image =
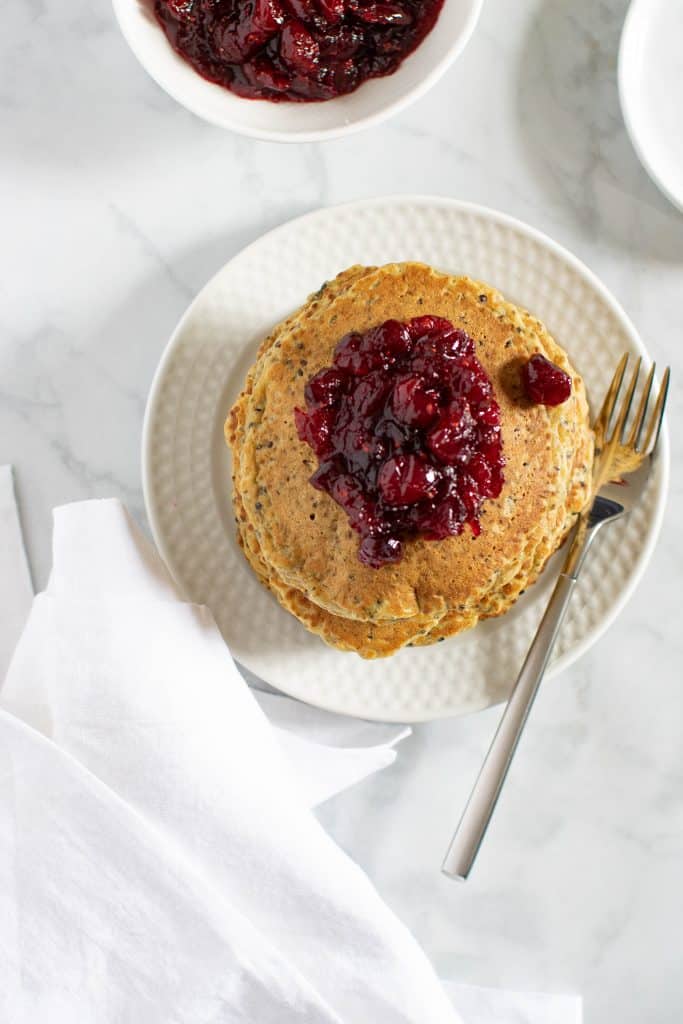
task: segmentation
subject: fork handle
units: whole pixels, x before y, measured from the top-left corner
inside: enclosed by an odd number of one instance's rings
[[[490,747],[443,863],[442,870],[448,876],[464,880],[468,877],[496,805],[500,793],[567,609],[584,557],[594,535],[594,529],[576,533],[568,553],[564,569],[558,579],[544,615],[529,649]]]

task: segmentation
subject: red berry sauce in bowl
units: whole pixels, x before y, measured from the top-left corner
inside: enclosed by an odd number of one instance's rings
[[[337,344],[332,363],[309,380],[305,389],[305,408],[293,410],[299,438],[311,447],[319,461],[310,483],[331,496],[345,511],[352,528],[360,535],[359,561],[373,568],[401,560],[404,540],[419,537],[434,541],[461,534],[467,523],[475,537],[480,533],[479,519],[484,499],[499,497],[504,481],[500,412],[491,381],[476,356],[474,341],[444,318],[424,315],[404,323],[390,320],[363,333],[349,333]]]
[[[444,0],[154,0],[155,15],[174,49],[204,77],[243,97],[275,101],[320,101],[351,93],[367,79],[392,74],[435,25]]]

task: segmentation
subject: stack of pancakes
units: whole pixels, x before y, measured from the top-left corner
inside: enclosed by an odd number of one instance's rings
[[[540,322],[483,283],[439,273],[424,264],[402,263],[375,268],[351,267],[321,289],[264,340],[243,391],[226,420],[226,437],[233,454],[233,497],[240,543],[254,572],[284,607],[329,644],[370,658],[390,655],[402,646],[430,644],[475,625],[480,619],[504,613],[536,578],[562,541],[588,497],[593,447],[584,385],[565,355]],[[309,378],[331,362],[335,346],[348,331],[362,332],[389,319],[405,321],[425,313],[446,318],[475,339],[477,356],[490,377],[501,409],[506,481],[499,499],[484,502],[479,538],[469,532],[440,541],[407,540],[402,561],[374,570],[358,561],[359,536],[350,528],[344,509],[308,482],[318,463],[314,454],[297,436],[292,410],[304,406],[304,387]],[[541,353],[573,377],[571,398],[555,408],[529,403],[522,390],[519,368],[535,353]]]

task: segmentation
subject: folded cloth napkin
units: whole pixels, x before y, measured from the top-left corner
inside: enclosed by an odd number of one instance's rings
[[[298,794],[309,806],[314,807],[379,770],[392,764],[396,757],[395,744],[410,734],[410,728],[351,719],[322,711],[286,697],[256,690],[253,695],[275,729],[278,741],[292,768],[298,782]]]
[[[299,795],[312,807],[394,762],[396,755],[394,745],[410,734],[410,728],[360,721],[325,712],[274,693],[255,691],[254,695],[275,729],[277,738],[299,781]],[[0,466],[0,687],[31,606],[33,594],[16,505],[11,466]],[[124,588],[137,595],[147,594],[152,583],[152,597],[179,601],[176,589],[160,559],[138,532],[117,502],[109,502],[98,508],[98,529],[102,531],[100,560],[110,544],[115,557],[122,557],[115,570],[125,572]],[[79,559],[73,566],[72,584],[78,589],[82,569],[88,570],[79,551]],[[110,574],[113,567],[99,562],[92,569]],[[81,515],[78,505],[62,513]]]
[[[116,502],[89,502],[55,511],[54,569],[46,592],[36,598],[0,696],[0,739],[0,1020],[18,1024],[167,1024],[329,1022],[431,1022],[576,1021],[578,1016],[510,1016],[508,997],[455,986],[449,999],[411,936],[385,906],[364,875],[322,829],[307,806],[349,781],[348,765],[334,762],[324,786],[311,786],[310,770],[328,757],[347,762],[355,753],[317,742],[305,733],[317,724],[302,715],[297,734],[291,729],[294,703],[273,695],[260,696],[269,713],[281,712],[281,726],[273,729],[234,665],[207,610],[182,603],[156,555]],[[367,727],[359,723],[359,748],[368,752]],[[467,1008],[462,1018],[454,1008],[459,1002]]]

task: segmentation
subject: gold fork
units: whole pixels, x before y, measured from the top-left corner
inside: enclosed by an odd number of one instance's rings
[[[670,370],[666,369],[652,410],[648,414],[655,370],[654,364],[648,373],[637,409],[629,431],[628,423],[641,369],[641,358],[637,361],[615,417],[615,410],[627,369],[628,355],[624,355],[619,363],[594,425],[595,451],[591,496],[575,527],[563,567],[541,622],[531,645],[444,861],[442,870],[449,877],[464,879],[468,877],[494,810],[527,718],[540,684],[587,552],[600,528],[628,513],[641,499],[655,460],[669,386]]]

